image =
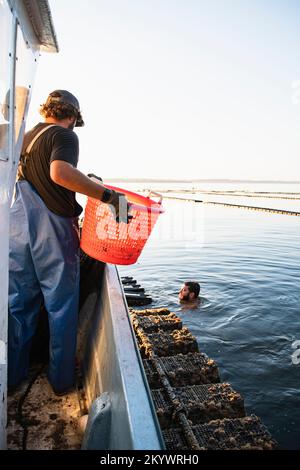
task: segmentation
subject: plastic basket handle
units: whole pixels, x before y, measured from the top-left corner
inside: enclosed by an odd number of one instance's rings
[[[150,198],[150,196],[154,195],[154,196],[159,198],[158,204],[162,205],[160,204],[162,204],[163,196],[161,194],[154,191],[150,190],[148,195],[147,198]]]
[[[99,180],[102,184],[103,182],[102,178],[92,173],[89,173],[87,176],[91,179],[96,182],[99,182]]]

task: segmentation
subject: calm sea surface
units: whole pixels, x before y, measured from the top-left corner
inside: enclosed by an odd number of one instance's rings
[[[197,338],[201,350],[217,361],[222,380],[230,382],[244,397],[248,414],[253,413],[259,415],[283,449],[300,449],[300,365],[292,362],[293,342],[300,339],[300,217],[290,216],[166,199],[164,203],[165,213],[160,218],[136,265],[119,267],[120,275],[133,275],[153,298],[153,306],[166,306],[181,316],[185,324]],[[214,189],[280,192],[300,192],[300,187],[296,185],[229,185],[201,184],[201,188],[194,188],[196,196],[203,200],[199,191]],[[177,300],[178,290],[184,280],[198,280],[201,284],[201,306],[195,310],[183,309]],[[234,203],[300,210],[299,200],[249,199],[234,197]],[[170,189],[170,185],[158,183],[152,188],[163,190]],[[218,196],[218,201],[230,202],[227,196]],[[121,185],[125,188],[138,188],[135,184]],[[183,189],[192,189],[194,185],[185,185]],[[213,200],[206,193],[205,200]]]

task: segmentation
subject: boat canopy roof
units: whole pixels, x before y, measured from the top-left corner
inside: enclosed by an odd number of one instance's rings
[[[10,7],[18,12],[26,13],[30,22],[38,44],[39,44],[40,49],[49,52],[58,52],[59,49],[53,22],[49,5],[47,0],[8,0]],[[19,18],[20,23],[22,20],[22,15]]]

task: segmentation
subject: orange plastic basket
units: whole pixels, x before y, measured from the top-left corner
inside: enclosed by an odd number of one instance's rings
[[[91,257],[101,261],[114,264],[127,265],[135,263],[140,255],[145,244],[148,239],[160,213],[164,212],[161,206],[162,196],[156,193],[150,193],[148,198],[117,187],[105,185],[108,189],[113,189],[124,194],[131,205],[130,213],[133,217],[128,224],[124,223],[117,223],[108,205],[96,199],[88,198],[84,216],[80,246],[83,251]],[[158,203],[150,198],[151,194],[158,195],[159,199]]]

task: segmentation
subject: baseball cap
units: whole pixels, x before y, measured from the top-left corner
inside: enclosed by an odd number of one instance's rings
[[[79,102],[75,96],[73,94],[66,90],[56,90],[49,94],[49,95],[47,99],[46,104],[47,105],[51,103],[62,103],[70,105],[74,108],[75,108],[77,116],[77,120],[75,126],[76,127],[80,127],[84,126],[84,122],[81,115]]]

